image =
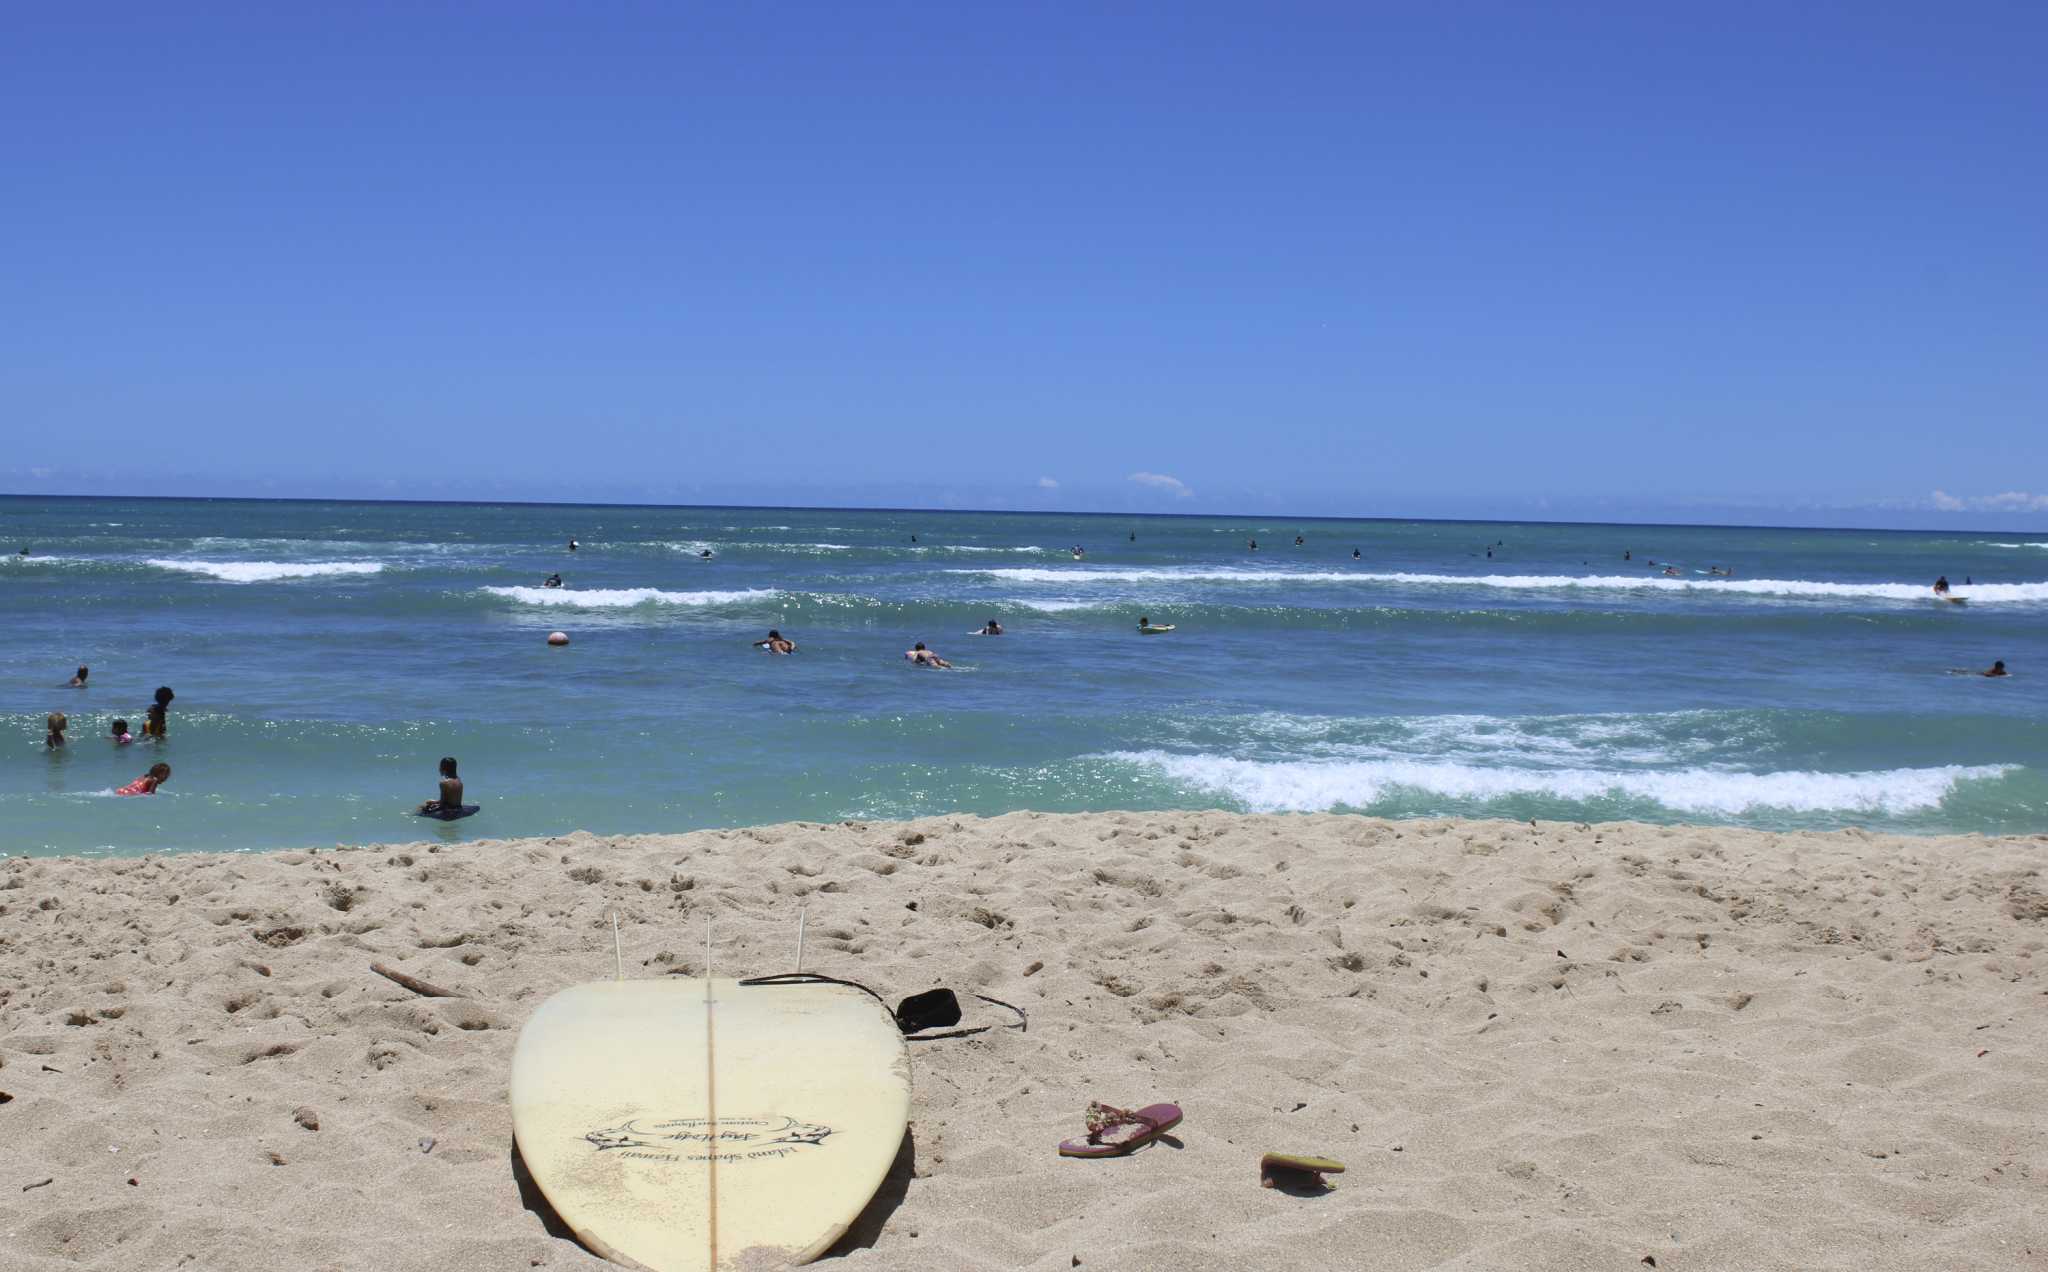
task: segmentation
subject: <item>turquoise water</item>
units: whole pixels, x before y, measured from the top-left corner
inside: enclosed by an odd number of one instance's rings
[[[2048,829],[2048,536],[1615,526],[1105,517],[966,513],[0,498],[0,558],[0,852],[125,852],[696,827],[1018,809],[1209,808],[1703,822],[1774,828],[1863,826],[1911,832]],[[444,753],[458,756],[479,816],[449,825],[411,817]],[[138,721],[157,684],[176,688],[169,740],[117,749],[101,736],[115,714]],[[176,771],[160,797],[108,798],[159,758]],[[957,663],[952,672],[912,669],[900,656],[917,639]],[[70,714],[72,746],[46,754],[42,717],[55,708]],[[792,658],[749,649],[773,625],[801,644]],[[1948,673],[1996,659],[2015,669],[2003,682]],[[1969,604],[1937,602],[1927,584],[1945,572]],[[79,662],[93,667],[88,690],[59,688]],[[1140,615],[1179,630],[1140,638]],[[995,616],[1008,636],[967,636]]]

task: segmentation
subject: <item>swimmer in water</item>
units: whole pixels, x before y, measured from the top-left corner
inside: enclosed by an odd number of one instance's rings
[[[559,588],[563,586],[562,580],[559,573],[555,573],[550,575],[543,583],[544,588]]]
[[[1937,578],[1933,586],[1934,595],[1941,596],[1947,595],[1950,591],[1950,584],[1945,575]]]
[[[80,665],[72,679],[68,682],[66,687],[86,688],[89,674],[89,666]]]
[[[1072,558],[1077,560],[1084,559],[1085,551],[1081,546],[1077,545],[1071,548]]]
[[[142,736],[162,741],[167,735],[167,708],[176,695],[168,686],[161,686],[156,691],[154,701],[146,710]]]
[[[1248,551],[1258,551],[1258,546],[1255,539],[1250,539],[1248,542]]]
[[[124,718],[117,718],[111,722],[110,735],[113,742],[117,745],[131,745],[134,739],[129,731],[128,721]]]
[[[1303,537],[1298,534],[1294,542],[1296,547],[1304,546],[1305,541]]]
[[[2009,675],[2002,660],[1997,660],[1990,669],[1984,671],[1978,674],[1984,677],[1991,678],[2005,677]]]
[[[439,799],[425,801],[417,810],[422,815],[448,818],[460,812],[463,806],[464,785],[458,774],[456,757],[448,756],[439,760]]]
[[[778,629],[770,629],[766,639],[753,642],[753,648],[764,649],[772,654],[785,655],[795,652],[796,644],[782,636]]]
[[[713,552],[707,548],[699,552],[698,556],[700,560],[708,560],[713,558]]]
[[[166,763],[157,763],[145,774],[129,784],[118,789],[115,793],[120,796],[141,796],[152,795],[171,777],[171,767]]]
[[[1679,577],[1681,572],[1675,565],[1666,565],[1662,572],[1664,576],[1671,577]]]
[[[1004,634],[1004,630],[998,621],[992,618],[986,624],[979,634],[985,636],[1000,636]]]
[[[68,717],[63,712],[50,712],[46,718],[46,747],[50,749],[60,749],[66,745],[65,733],[68,723]]]
[[[579,548],[578,541],[572,538],[568,542],[568,550],[575,553]]]
[[[1624,554],[1624,560],[1628,561],[1632,560],[1632,555],[1631,551],[1625,549]]]
[[[927,649],[923,642],[917,642],[911,650],[905,652],[904,657],[914,665],[941,668],[951,668],[951,664]]]
[[[1357,560],[1361,559],[1361,551],[1355,547],[1351,555],[1353,560]]]

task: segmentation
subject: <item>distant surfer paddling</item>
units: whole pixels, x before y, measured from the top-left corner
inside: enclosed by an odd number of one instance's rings
[[[772,654],[785,655],[795,652],[796,644],[781,635],[780,631],[772,628],[765,639],[753,642],[753,647]]]
[[[1950,592],[1951,586],[1945,575],[1937,577],[1932,589],[1936,596],[1947,596]]]
[[[999,622],[992,617],[977,634],[983,636],[1000,636],[1004,634],[1004,630]]]
[[[926,648],[924,642],[917,642],[912,649],[904,653],[904,658],[914,665],[945,669],[951,668],[952,664]]]

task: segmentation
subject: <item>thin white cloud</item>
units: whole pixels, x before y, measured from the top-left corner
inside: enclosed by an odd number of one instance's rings
[[[1938,489],[1931,493],[1931,503],[1936,510],[1946,512],[1983,511],[2022,512],[2048,512],[2048,494],[2037,494],[2019,491],[2007,491],[1989,495],[1957,496]]]
[[[1049,490],[1055,490],[1059,488],[1060,483],[1054,478],[1047,476],[1043,476],[1038,479],[1036,484],[1040,489]]]
[[[1131,473],[1128,479],[1138,484],[1169,492],[1180,498],[1191,497],[1195,492],[1178,479],[1169,475],[1144,471]]]

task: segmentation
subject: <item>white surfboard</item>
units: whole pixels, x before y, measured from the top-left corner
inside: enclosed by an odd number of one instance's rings
[[[910,1091],[907,1047],[889,1011],[861,990],[829,984],[742,986],[732,979],[672,979],[588,983],[561,991],[542,1004],[521,1031],[513,1059],[510,1092],[515,1140],[527,1169],[564,1223],[594,1252],[621,1265],[658,1272],[706,1272],[807,1262],[828,1250],[874,1196],[898,1151],[907,1125]]]

